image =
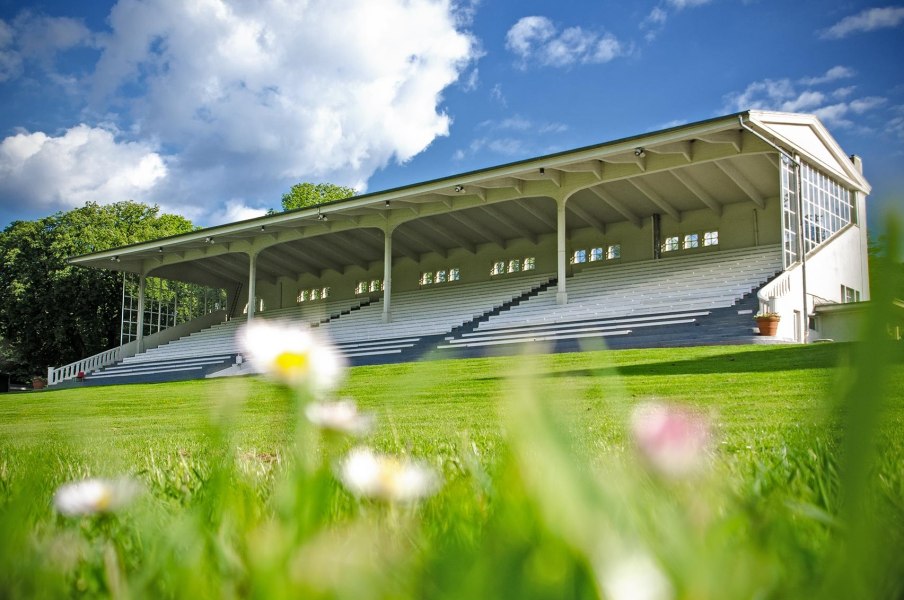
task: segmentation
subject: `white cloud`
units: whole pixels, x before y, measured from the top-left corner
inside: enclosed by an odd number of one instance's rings
[[[304,180],[329,181],[362,189],[373,172],[391,161],[405,162],[448,133],[451,119],[442,109],[442,92],[472,66],[480,52],[474,37],[457,27],[470,17],[459,15],[450,0],[312,0],[299,4],[278,0],[232,5],[210,0],[188,3],[159,0],[119,0],[109,15],[111,31],[100,39],[102,54],[93,76],[93,106],[99,113],[118,103],[134,118],[133,135],[157,139],[166,148],[179,148],[179,161],[173,161],[167,197],[181,197],[187,204],[208,204],[210,198],[234,197],[238,192],[251,204],[264,203],[259,190]],[[135,88],[147,90],[135,97]]]
[[[504,107],[507,107],[507,100],[502,90],[502,87],[500,83],[495,83],[490,92],[490,96],[492,100],[496,101]]]
[[[821,33],[821,37],[825,39],[841,39],[853,34],[867,32],[879,29],[898,27],[904,20],[904,7],[868,8],[856,14],[844,18]]]
[[[605,63],[630,52],[616,37],[611,34],[586,30],[577,26],[567,28],[560,32],[551,20],[542,16],[528,16],[520,19],[508,31],[506,37],[506,47],[519,58],[519,68],[526,68],[533,63],[543,66],[564,67],[577,63],[590,64]]]
[[[55,58],[61,52],[77,47],[92,46],[94,42],[93,34],[81,21],[66,17],[51,17],[24,11],[9,23],[0,19],[0,82],[11,80],[21,75],[27,62],[35,62],[48,72],[53,70]]]
[[[863,115],[875,110],[887,102],[884,97],[870,96],[848,100],[855,90],[856,86],[846,86],[827,91],[811,89],[820,85],[855,76],[850,68],[839,66],[828,70],[823,76],[800,78],[796,83],[787,78],[775,80],[767,79],[750,83],[744,91],[731,93],[725,96],[726,103],[725,110],[732,111],[741,111],[749,109],[774,110],[792,112],[808,112],[815,115],[828,125],[842,127],[853,127],[854,123],[849,118],[850,114]]]
[[[145,201],[165,179],[168,171],[164,158],[153,148],[141,143],[116,141],[115,132],[82,124],[68,130],[58,137],[52,137],[42,132],[22,132],[4,139],[0,144],[0,196],[7,197],[16,202],[52,210],[69,209],[91,201],[103,204],[131,199]]]
[[[851,68],[839,65],[831,68],[824,74],[820,76],[803,78],[800,82],[805,85],[818,85],[835,81],[842,79],[846,79],[855,76],[856,72]]]
[[[689,7],[694,7],[703,5],[708,4],[712,0],[667,0],[667,4],[675,9],[680,10]]]
[[[239,199],[229,199],[221,210],[216,211],[209,215],[209,225],[215,225],[245,220],[262,216],[268,213],[266,209],[250,207],[245,204],[243,200]]]

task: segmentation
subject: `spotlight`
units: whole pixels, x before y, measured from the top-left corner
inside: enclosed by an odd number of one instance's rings
[[[456,185],[454,189],[454,190],[456,193],[460,193],[464,191],[464,186],[460,185]]]
[[[163,253],[164,251],[163,247],[162,246],[158,248],[158,253]]]
[[[328,219],[328,217],[326,215],[318,213],[318,217],[317,217],[319,221],[327,221]]]
[[[385,207],[389,208],[390,206],[390,202],[391,201],[387,200],[385,202]]]
[[[260,230],[262,232],[266,231],[265,230],[265,226],[263,225],[261,225]]]
[[[545,168],[541,167],[539,170],[540,175],[545,175]]]
[[[634,155],[639,158],[643,158],[646,156],[645,149],[642,147],[636,147],[634,151]]]
[[[119,256],[114,256],[110,258],[111,263],[112,262],[116,262],[117,263],[121,262]]]
[[[205,243],[209,244],[213,244],[214,243],[214,239],[211,237],[209,236],[205,238]]]

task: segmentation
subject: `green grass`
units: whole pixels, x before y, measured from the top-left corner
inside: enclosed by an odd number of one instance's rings
[[[0,596],[298,596],[344,598],[437,597],[601,597],[625,555],[650,556],[667,582],[668,598],[827,597],[838,591],[891,597],[901,593],[901,524],[904,514],[904,366],[899,349],[879,357],[845,345],[711,347],[590,352],[571,354],[425,362],[351,369],[339,396],[353,398],[361,409],[376,413],[379,425],[366,443],[384,452],[421,457],[443,473],[440,493],[418,506],[398,507],[357,500],[333,480],[332,465],[354,442],[319,438],[299,423],[296,400],[275,384],[260,378],[236,378],[163,384],[78,388],[0,397]],[[634,405],[650,399],[694,407],[709,416],[716,434],[712,463],[704,475],[668,482],[643,467],[626,426]],[[148,490],[134,509],[103,519],[64,519],[52,511],[51,494],[62,482],[91,475],[113,476],[132,473]],[[848,424],[859,408],[852,386],[869,360],[888,363],[865,393],[882,398],[869,408],[879,416],[865,438],[850,439]],[[848,588],[836,582],[837,566],[865,543],[872,561]],[[845,470],[853,445],[875,449],[864,464],[868,472],[856,492],[846,488]],[[897,531],[855,540],[850,530],[869,531],[897,522]],[[863,522],[845,512],[845,505],[869,508]]]

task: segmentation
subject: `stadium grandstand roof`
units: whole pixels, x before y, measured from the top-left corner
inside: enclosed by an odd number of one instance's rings
[[[679,221],[685,211],[707,209],[721,215],[723,205],[746,202],[762,208],[767,198],[760,182],[779,178],[781,154],[801,158],[838,178],[852,190],[870,193],[856,157],[847,157],[816,116],[752,110],[393,189],[361,195],[311,208],[294,210],[71,258],[73,264],[216,286],[247,280],[250,253],[256,256],[258,277],[272,281],[288,272],[321,272],[383,261],[385,233],[392,232],[392,256],[415,260],[427,253],[463,248],[473,253],[478,245],[494,243],[504,248],[509,239],[531,239],[557,231],[557,202],[567,201],[566,229],[593,227],[603,232],[608,224],[625,221],[638,227],[653,214],[667,215]]]

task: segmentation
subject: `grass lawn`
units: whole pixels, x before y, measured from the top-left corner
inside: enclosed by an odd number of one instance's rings
[[[299,422],[297,400],[276,384],[256,376],[149,385],[90,387],[0,396],[0,585],[0,595],[151,596],[467,597],[760,598],[825,595],[830,590],[892,597],[901,592],[901,519],[904,513],[904,362],[897,353],[881,373],[889,382],[880,388],[865,387],[862,412],[850,386],[870,370],[848,345],[748,346],[586,352],[574,354],[440,361],[353,368],[336,396],[355,399],[360,410],[375,413],[377,427],[363,442],[320,436]],[[707,423],[712,433],[705,467],[679,479],[659,474],[639,454],[629,424],[636,405],[651,401],[684,408]],[[435,495],[414,506],[355,499],[333,477],[339,460],[358,442],[390,455],[418,458],[437,472],[444,483]],[[116,477],[127,474],[146,490],[130,511],[96,518],[68,519],[54,513],[51,497],[61,483],[90,476]],[[835,576],[838,560],[864,571],[846,589]],[[852,535],[851,505],[870,513]],[[862,453],[865,475],[844,473]],[[897,519],[897,534],[875,533]],[[622,594],[619,584],[648,595]]]

